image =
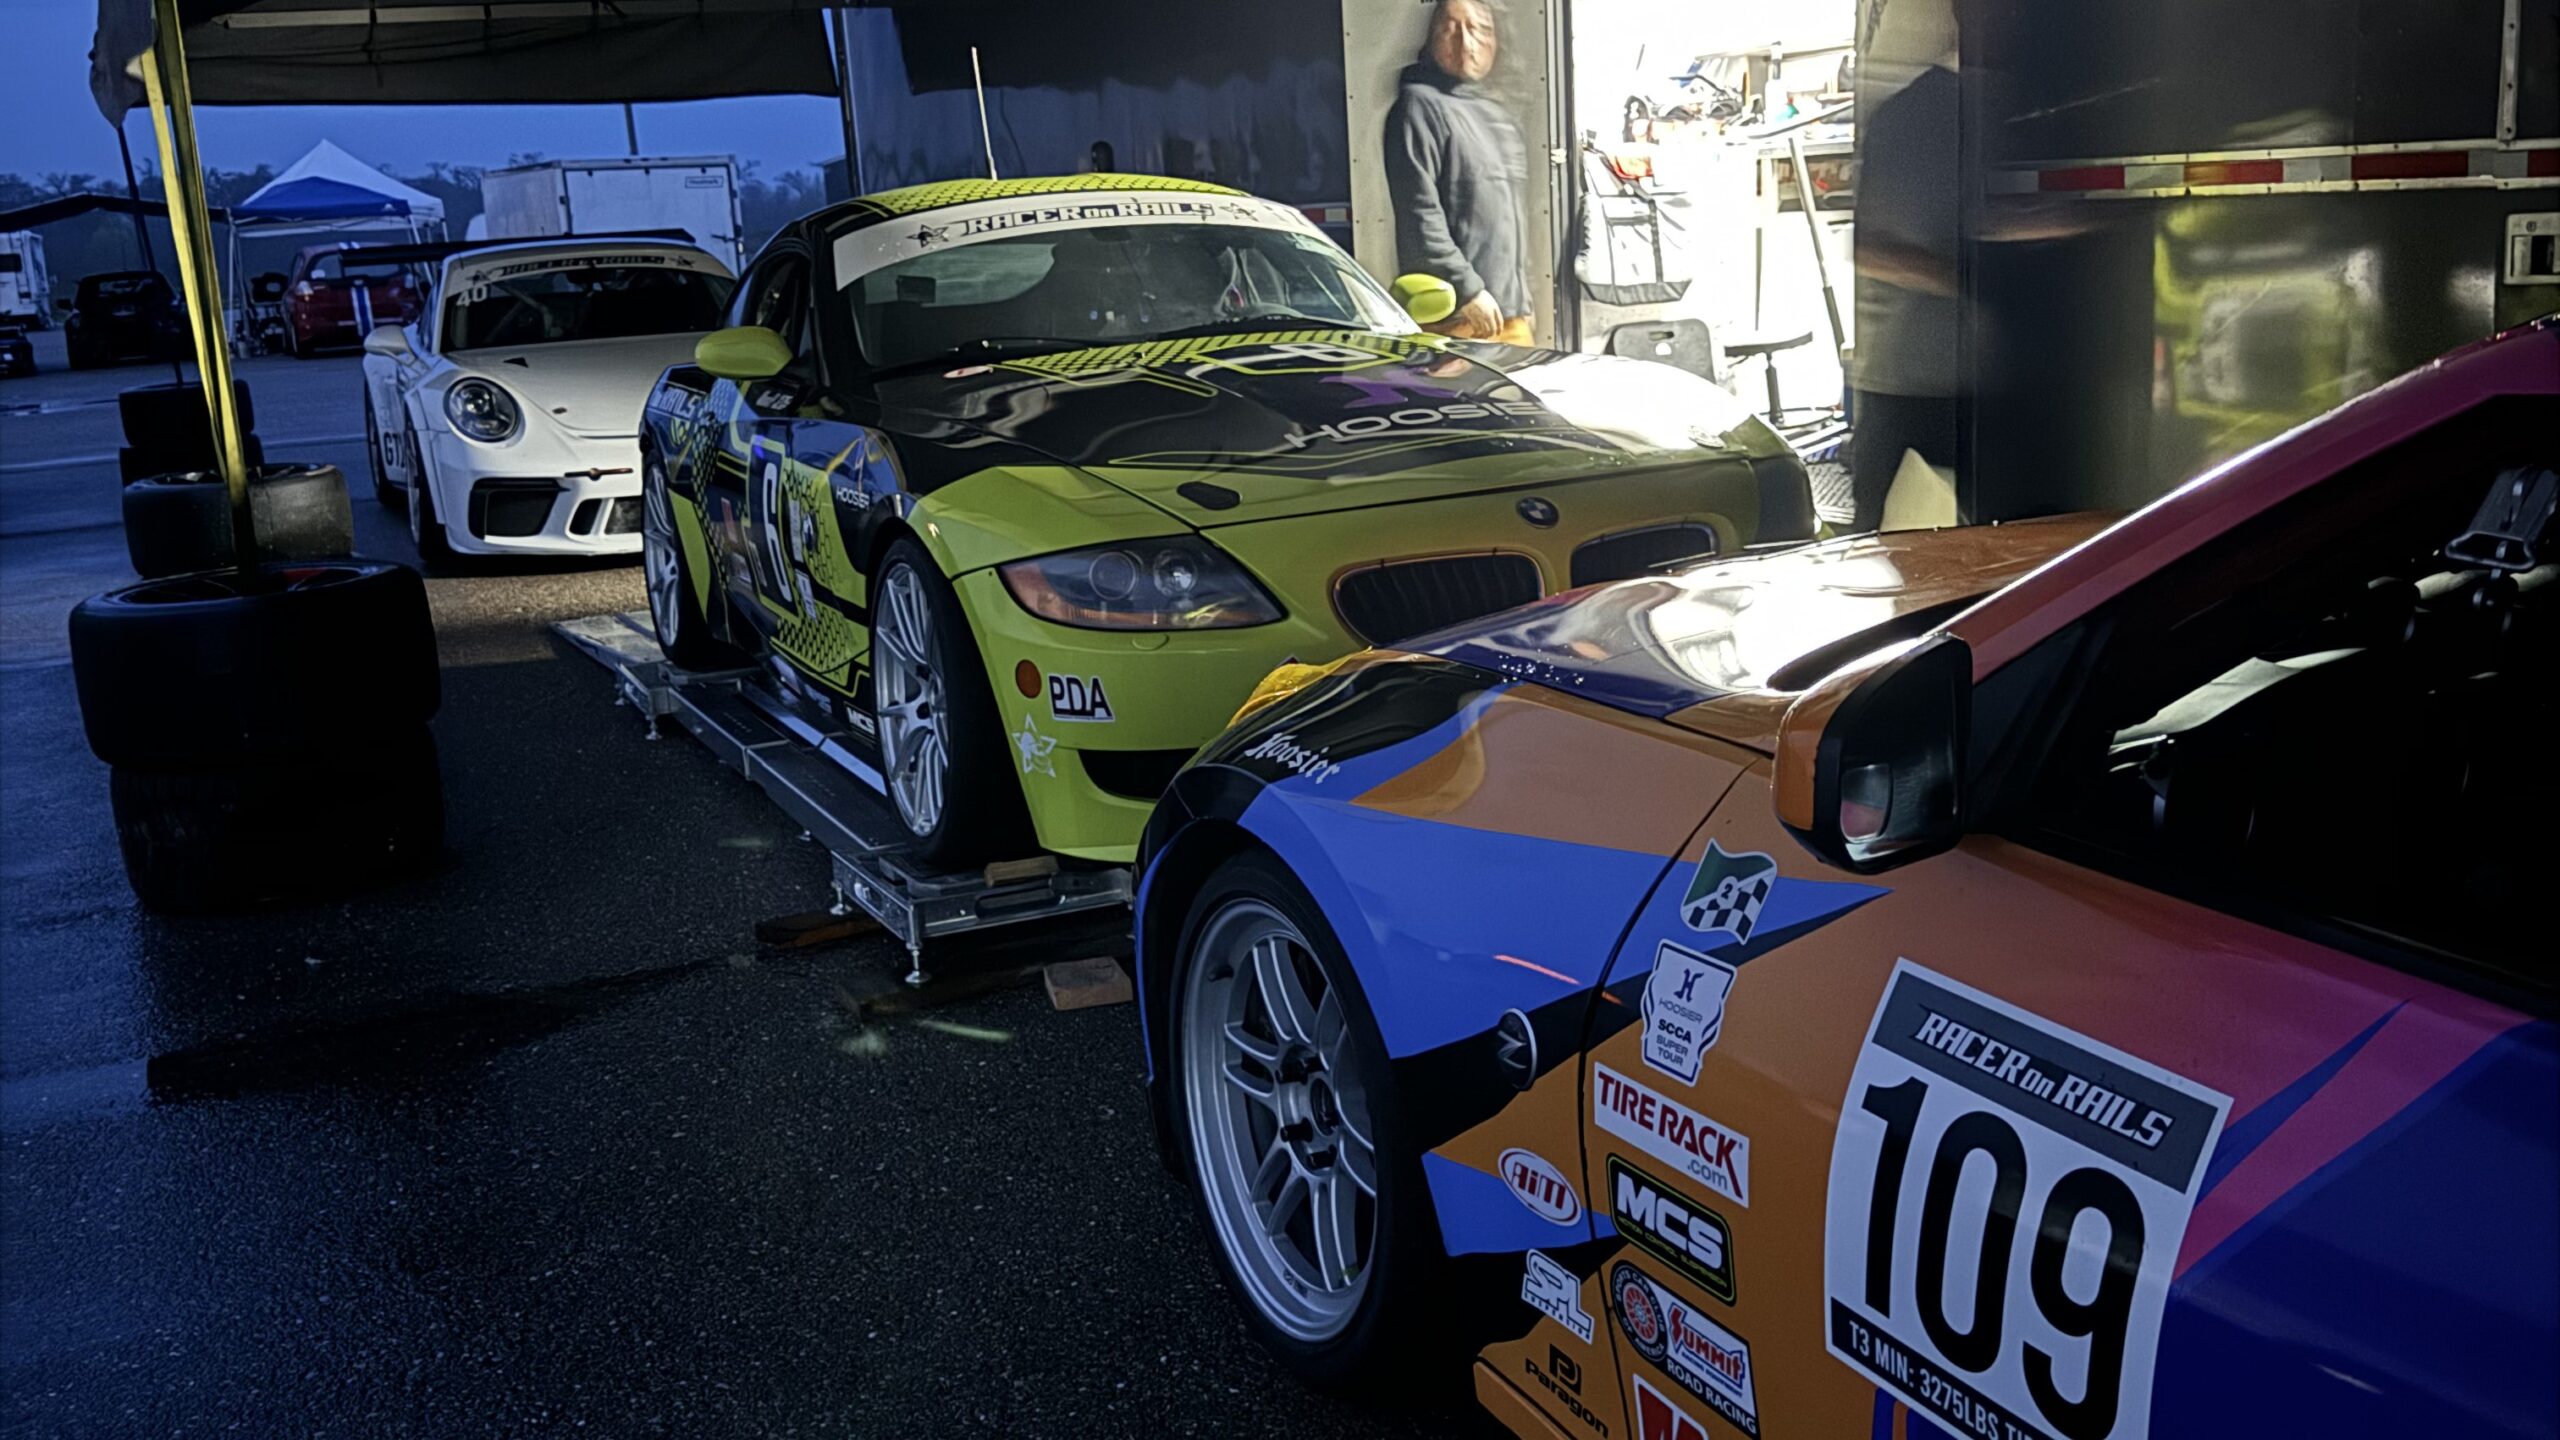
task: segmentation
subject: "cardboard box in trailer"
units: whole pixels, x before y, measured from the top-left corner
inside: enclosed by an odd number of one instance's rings
[[[495,240],[682,230],[704,249],[736,270],[744,260],[735,166],[730,156],[556,160],[486,172],[481,183],[487,239]]]
[[[0,233],[0,321],[20,322],[41,329],[52,322],[52,302],[43,240],[31,231]]]

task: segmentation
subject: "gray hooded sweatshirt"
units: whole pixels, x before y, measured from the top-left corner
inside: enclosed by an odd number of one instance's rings
[[[1385,128],[1385,164],[1396,220],[1399,271],[1435,275],[1451,281],[1461,304],[1487,292],[1506,319],[1530,313],[1524,254],[1528,156],[1520,133],[1507,111],[1477,84],[1457,80],[1429,63],[1416,63],[1402,71],[1399,96],[1390,109]]]

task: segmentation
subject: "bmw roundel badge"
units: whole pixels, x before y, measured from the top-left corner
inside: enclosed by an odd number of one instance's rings
[[[1543,498],[1533,496],[1524,498],[1517,502],[1516,509],[1521,518],[1531,525],[1540,528],[1551,528],[1558,522],[1559,512],[1551,502]]]

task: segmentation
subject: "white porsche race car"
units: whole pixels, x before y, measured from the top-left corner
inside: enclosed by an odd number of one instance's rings
[[[643,402],[663,369],[691,360],[696,339],[720,325],[735,281],[714,257],[679,240],[589,238],[492,244],[454,252],[441,261],[424,315],[411,325],[378,327],[364,340],[365,421],[376,493],[386,504],[405,503],[422,560],[458,554],[604,555],[639,552],[642,546],[637,438]]]

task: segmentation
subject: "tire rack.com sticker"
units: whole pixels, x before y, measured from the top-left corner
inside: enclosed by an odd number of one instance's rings
[[[1891,975],[1851,1079],[1831,1155],[1826,1216],[1827,1343],[1831,1353],[1952,1433],[1989,1440],[2134,1440],[2147,1435],[2157,1337],[2176,1254],[2231,1101],[2218,1093],[1902,959]]]
[[[1602,1064],[1594,1066],[1593,1117],[1597,1126],[1672,1166],[1699,1183],[1745,1208],[1749,1205],[1749,1140],[1736,1131]]]

